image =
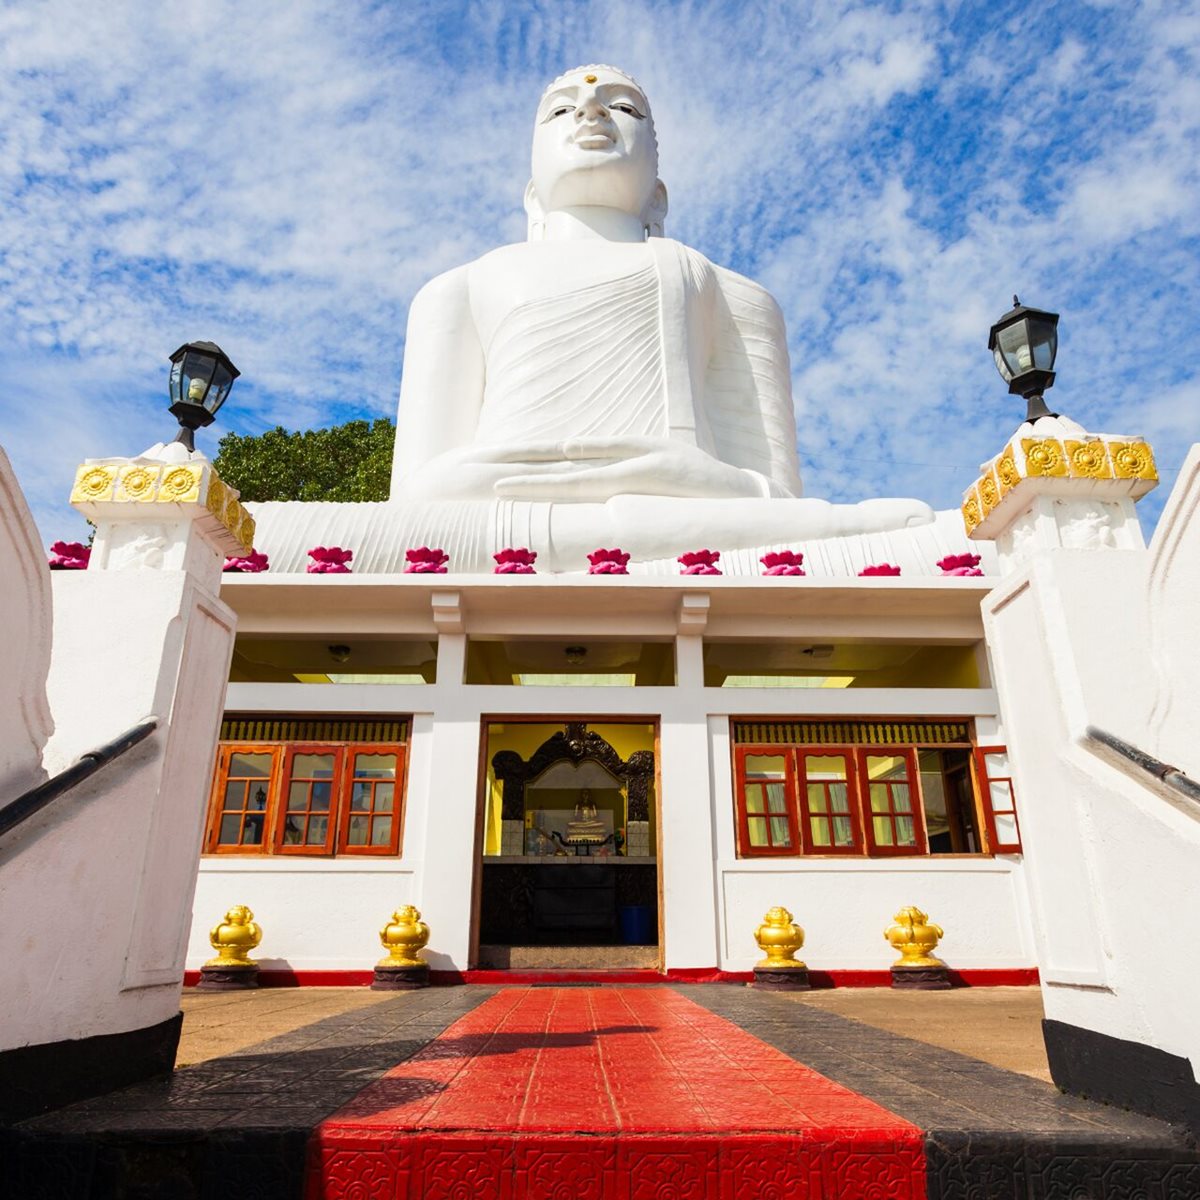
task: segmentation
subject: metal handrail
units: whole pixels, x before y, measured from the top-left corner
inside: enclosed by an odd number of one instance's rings
[[[0,810],[0,838],[19,826],[54,800],[91,776],[102,767],[118,758],[152,734],[158,726],[158,717],[151,716],[143,720],[119,736],[84,754],[73,764],[57,775],[34,787]]]
[[[1200,803],[1200,783],[1173,766],[1157,759],[1129,743],[1095,726],[1088,726],[1086,730],[1087,737],[1104,745],[1192,801]]]

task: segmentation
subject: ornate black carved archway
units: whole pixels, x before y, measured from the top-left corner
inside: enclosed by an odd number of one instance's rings
[[[582,722],[568,722],[563,731],[556,732],[526,760],[512,750],[500,750],[492,759],[493,772],[502,785],[502,819],[524,821],[525,793],[528,783],[557,762],[565,760],[575,765],[592,759],[622,782],[626,789],[628,820],[649,821],[649,794],[655,767],[653,751],[636,751],[623,761],[612,745]]]

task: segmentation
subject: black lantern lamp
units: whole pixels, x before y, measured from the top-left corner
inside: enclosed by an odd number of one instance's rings
[[[1009,393],[1023,395],[1027,401],[1027,422],[1034,422],[1043,417],[1058,416],[1047,408],[1043,397],[1045,391],[1053,385],[1055,378],[1054,365],[1058,346],[1057,325],[1060,315],[1019,304],[1018,296],[1013,296],[1014,307],[990,328],[988,347],[993,354],[998,371],[1009,386]]]
[[[219,346],[209,340],[184,344],[171,355],[170,394],[172,402],[169,411],[179,420],[180,428],[176,439],[189,451],[194,451],[194,430],[208,426],[227,397],[234,381],[241,374]]]

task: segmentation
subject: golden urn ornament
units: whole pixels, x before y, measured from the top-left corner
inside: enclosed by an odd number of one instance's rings
[[[429,966],[419,955],[430,939],[430,928],[422,921],[420,912],[415,906],[407,905],[395,910],[390,921],[380,932],[380,941],[389,953],[376,964],[372,987],[381,990],[399,990],[428,986]]]
[[[223,920],[210,931],[209,938],[216,955],[202,966],[198,988],[202,990],[237,990],[257,987],[258,964],[249,958],[249,953],[260,945],[263,931],[254,920],[254,913],[246,905],[235,905],[226,912]]]
[[[803,990],[809,987],[807,964],[794,957],[804,942],[804,930],[794,922],[792,914],[785,907],[777,906],[770,909],[755,932],[755,941],[766,956],[754,968],[755,985],[761,988],[780,990]]]
[[[884,937],[901,955],[891,967],[892,987],[926,990],[939,990],[950,987],[949,971],[945,963],[931,953],[944,935],[943,928],[929,921],[928,914],[915,906],[906,906],[894,915],[894,923],[884,931]]]
[[[254,920],[254,913],[246,905],[235,905],[226,912],[224,919],[211,930],[209,936],[210,944],[218,953],[204,965],[213,967],[246,966],[255,965],[249,957],[249,952],[257,948],[262,938],[262,930]]]

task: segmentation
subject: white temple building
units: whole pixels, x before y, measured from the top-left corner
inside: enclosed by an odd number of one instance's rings
[[[767,908],[785,904],[805,928],[808,965],[839,983],[885,982],[894,953],[880,934],[900,906],[917,904],[945,927],[944,957],[964,983],[1033,982],[1038,959],[1019,832],[1024,798],[1014,787],[981,612],[1003,559],[1052,527],[1061,545],[1142,546],[1132,500],[1153,485],[1153,464],[1120,474],[1139,439],[1091,435],[1057,416],[1023,425],[958,510],[935,513],[920,501],[882,500],[842,507],[802,497],[783,316],[765,290],[663,235],[667,206],[646,94],[624,73],[598,65],[569,72],[546,89],[535,124],[528,239],[438,277],[419,293],[410,311],[391,500],[375,504],[250,504],[269,571],[225,572],[220,597],[237,615],[237,632],[195,899],[188,968],[209,958],[208,929],[231,904],[248,904],[265,932],[259,954],[266,982],[367,982],[388,913],[414,903],[433,931],[426,957],[444,979],[482,970],[632,970],[698,979],[747,974],[759,956],[752,933]],[[1022,479],[1039,477],[1083,477],[1070,447],[1081,438],[1096,447],[1110,493],[1044,508],[1046,525],[988,540],[987,516]],[[308,573],[315,547],[353,551],[348,570]]]

